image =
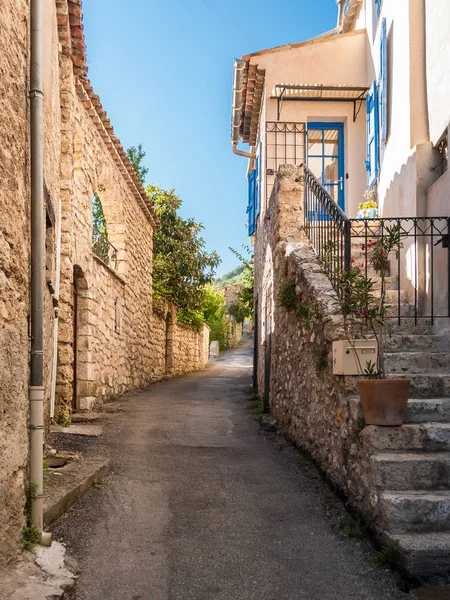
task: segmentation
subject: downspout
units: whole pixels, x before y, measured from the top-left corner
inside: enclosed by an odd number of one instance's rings
[[[43,114],[43,0],[31,0],[31,38],[30,83],[30,122],[31,186],[31,348],[29,397],[30,403],[30,482],[32,489],[31,518],[32,523],[41,534],[41,543],[49,545],[52,535],[43,533],[43,424],[44,402],[43,359],[43,302],[44,280],[44,200],[43,189],[44,185],[43,172],[44,133]]]
[[[234,66],[233,96],[232,101],[232,130],[231,134],[232,148],[233,153],[251,159],[255,159],[256,155],[255,153],[249,153],[236,149],[240,138],[240,130],[242,118],[243,94],[243,80],[246,63],[243,59],[234,59]]]

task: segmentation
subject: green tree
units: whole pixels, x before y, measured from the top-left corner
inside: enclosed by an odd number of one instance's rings
[[[207,252],[205,241],[200,234],[203,229],[203,225],[192,218],[184,219],[177,213],[182,204],[181,199],[175,194],[174,190],[165,190],[158,186],[148,185],[146,190],[161,224],[154,231],[154,245],[153,274],[154,290],[157,295],[170,298],[181,311],[201,312],[203,308],[205,285],[212,282],[216,267],[221,263],[217,252]]]
[[[126,152],[127,156],[131,163],[143,187],[145,187],[146,176],[149,170],[149,169],[143,166],[142,162],[146,155],[146,153],[143,149],[142,144],[140,144],[136,147],[132,146]]]
[[[254,293],[254,255],[248,247],[244,247],[247,254],[247,258],[236,250],[230,247],[230,251],[237,257],[244,269],[242,279],[244,285],[238,297],[238,307],[234,306],[234,311],[239,314],[239,318],[253,317]]]

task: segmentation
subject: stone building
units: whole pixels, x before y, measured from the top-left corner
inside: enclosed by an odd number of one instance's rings
[[[176,308],[165,302],[152,302],[152,233],[158,222],[152,206],[87,76],[86,51],[83,30],[81,0],[44,0],[44,31],[43,75],[45,135],[44,144],[44,191],[46,210],[45,231],[44,353],[45,421],[47,431],[51,418],[68,421],[73,411],[90,410],[96,403],[158,380],[203,368],[208,359],[208,327],[200,333],[176,322]],[[25,490],[29,458],[28,399],[30,349],[29,327],[30,309],[30,135],[29,131],[30,5],[29,0],[2,0],[0,7],[0,200],[2,219],[0,234],[0,456],[0,567],[13,556],[19,545],[24,517]]]
[[[380,539],[400,542],[401,566],[409,575],[424,577],[449,574],[450,563],[448,445],[450,393],[449,274],[449,194],[448,147],[450,74],[446,66],[450,59],[450,4],[444,0],[338,0],[338,22],[336,28],[313,39],[253,53],[235,61],[233,99],[232,150],[248,158],[248,197],[249,234],[255,249],[255,379],[270,411],[287,435],[311,454],[332,482],[361,513],[370,513]],[[364,270],[368,260],[367,243],[380,237],[391,226],[399,226],[403,242],[390,266],[388,301],[390,313],[395,319],[385,355],[389,377],[411,379],[411,391],[405,425],[397,428],[364,427],[355,377],[333,373],[332,342],[346,339],[343,316],[339,307],[336,282],[341,272],[349,272],[353,260]],[[285,284],[315,305],[314,318],[303,322],[282,308],[278,294]],[[359,204],[373,199],[375,214]],[[237,150],[240,140],[250,146],[247,151]]]

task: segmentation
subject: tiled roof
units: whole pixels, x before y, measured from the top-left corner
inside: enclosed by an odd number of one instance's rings
[[[100,101],[99,96],[95,94],[87,74],[88,70],[86,55],[86,48],[83,25],[82,0],[56,0],[59,38],[62,48],[62,53],[71,58],[76,82],[76,90],[79,97],[93,121],[112,157],[119,169],[133,194],[152,226],[158,225],[159,221],[151,202],[146,193],[119,139],[115,136],[113,127]]]
[[[254,146],[256,145],[259,120],[261,109],[265,79],[265,70],[259,69],[257,65],[254,65],[247,62],[243,82],[243,96],[241,126],[241,134],[243,142]]]

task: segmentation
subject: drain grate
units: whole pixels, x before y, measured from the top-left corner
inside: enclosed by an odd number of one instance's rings
[[[57,468],[61,468],[67,464],[68,460],[67,458],[50,457],[45,461],[48,463],[48,467],[53,469]]]

